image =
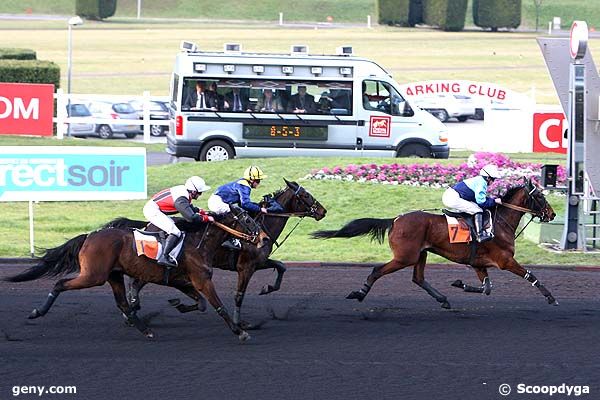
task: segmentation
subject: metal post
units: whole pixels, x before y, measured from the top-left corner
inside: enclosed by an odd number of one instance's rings
[[[137,19],[140,19],[141,17],[141,4],[142,0],[138,0],[137,3]]]
[[[150,91],[143,91],[143,105],[142,109],[143,119],[143,140],[146,144],[150,143]]]
[[[368,15],[367,18],[367,28],[371,29],[372,28],[371,21],[371,15]]]
[[[30,251],[31,257],[34,257],[34,228],[33,221],[34,223],[33,216],[33,201],[29,199],[29,215],[30,235]]]
[[[279,14],[279,25],[282,26],[283,24],[283,14],[281,11]]]
[[[72,25],[70,22],[68,25],[68,54],[67,77],[67,118],[69,118],[71,101],[71,83],[72,61]],[[71,124],[69,122],[67,125],[67,137],[70,137],[71,128]]]

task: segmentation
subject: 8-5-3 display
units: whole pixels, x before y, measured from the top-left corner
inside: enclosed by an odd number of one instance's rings
[[[328,126],[306,126],[284,125],[263,125],[243,124],[243,138],[248,139],[266,139],[289,140],[327,140],[328,134]]]

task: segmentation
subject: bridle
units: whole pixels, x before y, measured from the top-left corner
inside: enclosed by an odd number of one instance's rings
[[[523,207],[503,202],[498,205],[521,212],[532,214],[530,219],[519,232],[515,235],[515,239],[517,239],[532,221],[536,217],[543,221],[544,218],[546,218],[546,208],[536,197],[532,196],[538,189],[535,185],[530,191],[526,191],[528,196],[526,202],[526,207]],[[512,227],[510,223],[504,218],[497,213],[495,213],[495,218],[497,217],[501,219],[505,224],[515,231],[517,227]],[[524,186],[523,189],[527,189]]]

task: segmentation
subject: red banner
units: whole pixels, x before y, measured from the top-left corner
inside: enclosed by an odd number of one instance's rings
[[[0,84],[0,134],[14,134],[48,136],[52,136],[53,132],[53,125],[52,120],[54,112],[54,104],[53,99],[54,85],[48,84],[1,83]]]
[[[563,154],[567,153],[568,142],[564,132],[568,129],[568,123],[563,113],[534,113],[533,120],[533,152],[553,152]]]

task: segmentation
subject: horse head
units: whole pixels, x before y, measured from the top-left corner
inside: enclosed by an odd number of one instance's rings
[[[270,240],[268,236],[257,222],[244,210],[242,208],[235,205],[230,205],[231,212],[224,215],[221,221],[226,225],[240,231],[254,239],[255,243],[257,244],[257,248],[261,248],[266,245],[268,240]]]
[[[540,187],[529,178],[524,178],[524,184],[510,188],[502,198],[502,203],[512,204],[528,210],[534,217],[538,217],[541,222],[548,222],[553,220],[556,215],[553,209],[546,199]]]
[[[325,217],[327,210],[304,188],[297,183],[292,181],[289,181],[284,178],[286,184],[286,188],[270,196],[269,200],[269,196],[265,196],[265,202],[272,202],[274,201],[283,208],[283,212],[290,213],[304,213],[308,216],[318,221]]]

